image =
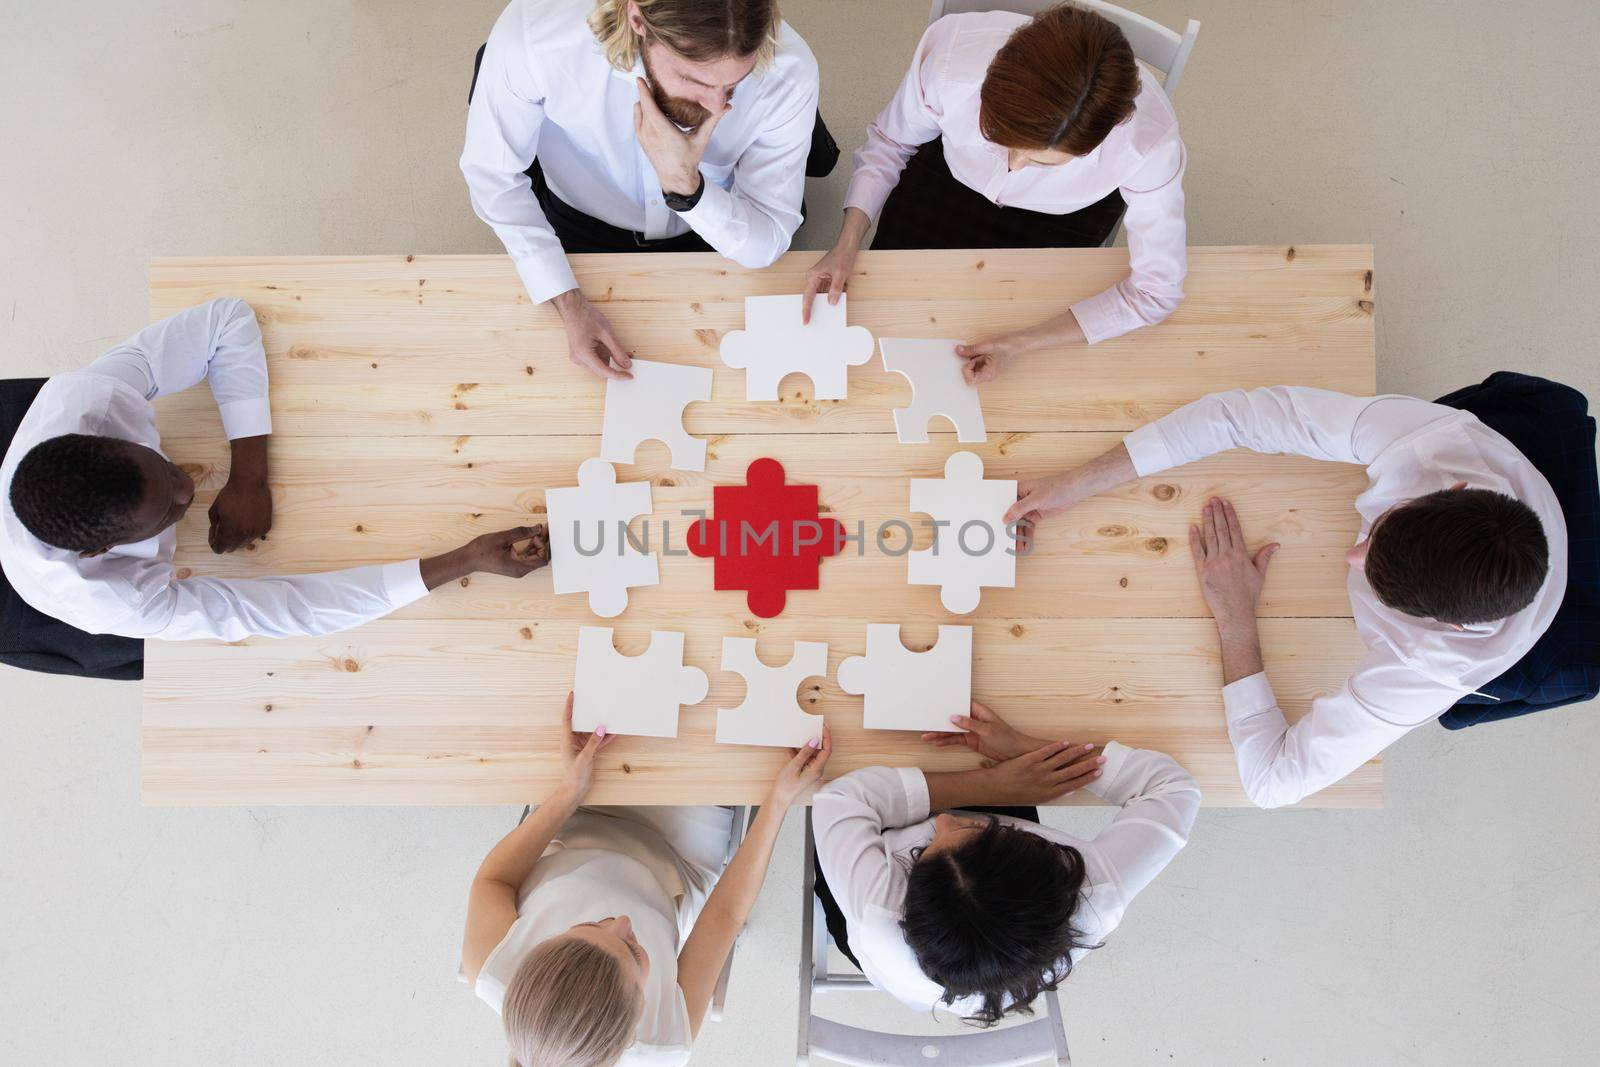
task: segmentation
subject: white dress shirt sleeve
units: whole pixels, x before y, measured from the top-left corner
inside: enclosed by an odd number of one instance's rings
[[[786,251],[801,222],[806,164],[817,114],[818,78],[814,62],[806,69],[804,80],[782,99],[782,109],[741,154],[734,167],[731,190],[706,179],[700,201],[681,217],[717,252],[749,269],[765,269]]]
[[[172,640],[215,639],[234,642],[251,636],[272,637],[314,636],[339,631],[379,618],[428,594],[418,560],[314,574],[244,579],[197,577],[170,580],[163,586],[139,588],[141,599],[132,615],[106,631],[126,636]]]
[[[251,307],[241,300],[224,297],[201,304],[147,326],[88,365],[85,373],[113,378],[135,390],[147,400],[186,389],[207,379],[229,440],[271,434],[271,421],[267,369],[260,330]]]
[[[869,767],[839,777],[819,791],[812,800],[812,817],[818,863],[848,923],[859,924],[871,906],[899,912],[904,900],[893,891],[891,871],[892,858],[883,838],[883,831],[923,821],[929,817],[929,795],[924,772],[914,768]]]
[[[1120,187],[1126,206],[1124,224],[1128,240],[1131,275],[1111,288],[1075,304],[1071,309],[1090,344],[1165,320],[1183,300],[1186,274],[1186,221],[1182,179],[1186,164],[1186,149],[1174,126],[1134,175]]]
[[[1123,440],[1137,473],[1142,477],[1237,447],[1259,452],[1293,454],[1324,460],[1368,465],[1393,442],[1434,420],[1455,415],[1454,409],[1404,396],[1358,397],[1316,388],[1278,386],[1212,393],[1132,432]]]
[[[1195,778],[1167,754],[1129,747],[1112,741],[1104,748],[1107,761],[1101,778],[1085,789],[1121,809],[1110,824],[1094,838],[1093,844],[1115,877],[1124,902],[1141,892],[1185,847],[1200,806],[1202,796]]]
[[[955,19],[943,18],[928,26],[895,95],[868,127],[864,144],[854,155],[854,169],[843,206],[857,208],[875,222],[908,161],[920,145],[941,136],[941,112],[937,92],[955,35]]]
[[[1223,688],[1229,735],[1235,750],[1241,782],[1250,800],[1263,809],[1290,805],[1344,778],[1416,726],[1444,712],[1466,692],[1432,680],[1398,662],[1386,645],[1373,650],[1337,693],[1316,699],[1307,713],[1291,727],[1279,707],[1265,671],[1236,681]]]
[[[526,173],[535,158],[545,114],[546,89],[528,59],[521,5],[513,3],[502,14],[489,37],[468,111],[466,139],[460,162],[475,213],[493,228],[502,241],[532,300],[537,304],[578,286],[561,244],[539,204]]]

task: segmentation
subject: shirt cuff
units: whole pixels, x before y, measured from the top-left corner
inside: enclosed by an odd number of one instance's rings
[[[728,242],[730,225],[733,215],[733,193],[703,177],[705,185],[700,198],[692,209],[679,213],[695,232],[715,247]]]
[[[907,767],[894,768],[902,788],[907,806],[907,825],[923,821],[930,816],[930,798],[925,775],[920,769]]]
[[[850,182],[841,210],[854,207],[865,213],[871,222],[876,222],[892,188],[884,188],[858,176]]]
[[[228,440],[270,435],[272,431],[270,404],[268,397],[259,397],[219,404],[218,408],[225,434]]]
[[[1109,741],[1104,747],[1102,754],[1106,760],[1100,776],[1084,788],[1087,792],[1104,799],[1106,792],[1121,773],[1131,748],[1116,741]]]
[[[563,250],[556,249],[548,251],[531,252],[515,259],[516,268],[527,291],[534,303],[544,303],[559,294],[580,287]]]
[[[1160,419],[1138,428],[1124,437],[1123,442],[1137,474],[1141,477],[1169,469],[1177,464],[1167,446],[1160,428]]]
[[[393,609],[398,609],[426,596],[429,591],[422,579],[419,559],[385,564],[380,571],[385,591]]]
[[[1070,307],[1089,345],[1119,336],[1142,324],[1138,321],[1128,322],[1129,317],[1121,295],[1115,286],[1094,296],[1081,300]]]
[[[1225,685],[1222,691],[1227,721],[1232,724],[1255,715],[1273,710],[1278,707],[1275,695],[1265,672],[1262,671]]]

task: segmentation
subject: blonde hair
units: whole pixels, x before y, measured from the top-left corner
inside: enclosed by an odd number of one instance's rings
[[[635,0],[649,35],[680,55],[694,62],[705,62],[729,56],[741,58],[755,54],[757,71],[766,68],[775,50],[780,19],[776,0]],[[599,0],[587,20],[608,61],[619,70],[631,70],[639,57],[640,39],[628,21],[629,0]]]
[[[610,1067],[633,1042],[643,1007],[643,993],[628,977],[615,957],[595,944],[576,936],[553,937],[539,944],[519,968],[506,990],[502,1014],[513,1063],[522,1067]]]

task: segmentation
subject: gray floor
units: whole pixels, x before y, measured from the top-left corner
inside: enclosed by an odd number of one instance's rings
[[[138,805],[138,689],[0,672],[0,1062],[19,1064],[503,1064],[494,1017],[452,980],[468,877],[482,854],[516,817],[512,809],[145,810]],[[1188,849],[1070,984],[1069,1035],[1081,1064],[1559,1063],[1594,1057],[1600,987],[1600,789],[1585,757],[1600,741],[1593,707],[1457,735],[1423,728],[1391,751],[1386,809],[1372,813],[1205,811]],[[0,374],[46,373],[76,367],[145,321],[147,260],[165,254],[492,252],[494,236],[472,217],[456,166],[471,55],[497,14],[498,1],[147,0],[0,0]],[[1510,5],[1480,0],[1135,0],[1131,5],[1172,26],[1191,14],[1206,26],[1177,103],[1190,149],[1189,216],[1193,243],[1373,242],[1378,262],[1380,387],[1431,396],[1505,366],[1562,378],[1600,398],[1596,92],[1600,7],[1586,0]],[[743,1067],[791,1062],[799,839],[792,817],[737,964],[728,1021],[706,1027],[695,1062]],[[784,9],[822,61],[826,115],[847,150],[898,81],[926,14],[926,0],[784,0]],[[798,247],[830,243],[849,164],[811,190],[812,219]],[[1064,811],[1061,823],[1090,826],[1102,815]]]

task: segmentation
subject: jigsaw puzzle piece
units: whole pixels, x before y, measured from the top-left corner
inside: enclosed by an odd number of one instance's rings
[[[1013,587],[1015,583],[1015,543],[1007,530],[1003,515],[1016,500],[1016,480],[984,480],[982,460],[972,452],[960,451],[947,458],[943,479],[912,479],[910,485],[910,510],[949,524],[937,530],[933,547],[908,553],[908,583],[941,586],[941,604],[953,614],[966,614],[978,608],[982,587]]]
[[[892,411],[898,440],[904,443],[926,443],[929,439],[929,422],[933,416],[942,415],[955,426],[958,442],[986,442],[986,431],[977,388],[965,381],[962,371],[964,362],[955,352],[958,341],[880,338],[879,343],[884,367],[905,377],[912,386],[913,398],[911,405]]]
[[[692,402],[711,400],[713,374],[710,369],[634,359],[631,380],[607,380],[600,457],[613,463],[633,463],[639,443],[657,439],[669,448],[673,469],[699,472],[705,469],[707,442],[684,431],[682,420],[685,408]]]
[[[745,486],[716,486],[713,491],[714,514],[691,525],[687,544],[691,554],[714,559],[714,589],[746,591],[748,609],[758,617],[771,618],[783,612],[787,590],[812,590],[820,587],[819,567],[821,557],[838,553],[845,529],[837,519],[820,517],[816,485],[785,485],[783,467],[775,460],[763,457],[749,464]]]
[[[936,646],[921,653],[907,649],[900,638],[900,624],[868,624],[866,656],[847,657],[839,667],[837,679],[844,692],[864,696],[863,726],[868,729],[882,729],[950,732],[960,730],[950,722],[950,715],[968,715],[971,701],[971,668],[972,630],[969,626],[941,625]]]
[[[639,656],[625,656],[615,651],[612,628],[582,626],[579,631],[574,689],[573,730],[588,733],[603,724],[609,733],[676,738],[680,706],[699,704],[708,693],[708,679],[701,669],[683,664],[684,633],[651,630],[649,648]]]
[[[651,486],[645,482],[617,484],[613,466],[602,458],[589,458],[579,467],[578,486],[546,490],[553,590],[557,594],[588,592],[590,608],[598,617],[615,617],[627,607],[629,588],[659,584],[658,560],[654,553],[642,552],[627,541],[626,525],[638,515],[649,515],[652,510]]]
[[[873,348],[871,332],[860,326],[847,326],[847,295],[842,295],[836,305],[829,304],[824,293],[814,296],[810,323],[801,324],[802,295],[753,296],[745,298],[745,329],[728,332],[721,341],[720,354],[724,365],[746,371],[746,398],[751,401],[776,401],[781,380],[790,373],[803,373],[811,379],[814,399],[841,400],[847,396],[849,366],[865,364],[871,357]]]
[[[738,707],[717,710],[716,742],[724,744],[766,745],[797,748],[822,735],[824,717],[805,713],[797,703],[796,693],[803,680],[812,677],[826,677],[828,645],[822,642],[795,641],[792,657],[787,664],[775,668],[766,666],[757,655],[755,639],[724,637],[721,669],[742,675],[746,683],[746,697]]]

